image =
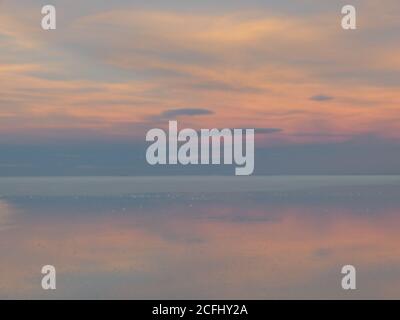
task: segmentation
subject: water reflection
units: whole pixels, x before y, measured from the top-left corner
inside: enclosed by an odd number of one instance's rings
[[[32,196],[19,195],[6,197],[0,203],[0,298],[158,298],[163,299],[186,298],[384,298],[400,298],[400,292],[400,214],[400,188],[393,184],[386,186],[312,188],[290,192],[274,191],[211,193],[150,193],[108,197],[90,196],[81,197],[36,195]],[[350,293],[340,289],[341,265],[354,264],[358,271],[358,290]],[[51,264],[57,267],[57,291],[47,293],[40,288],[41,266]]]
[[[12,225],[12,217],[14,209],[5,201],[0,200],[0,231],[11,227]]]

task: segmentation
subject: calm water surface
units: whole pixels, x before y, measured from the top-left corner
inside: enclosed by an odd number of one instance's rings
[[[0,178],[0,298],[56,298],[189,299],[240,298],[249,299],[286,298],[400,298],[400,177],[359,177],[258,177],[241,179],[236,177],[191,177],[173,178],[165,177],[119,178],[115,177],[69,178]],[[357,269],[357,291],[346,292],[341,289],[341,266],[352,263]],[[48,263],[57,268],[57,291],[48,292],[41,289],[41,267]]]

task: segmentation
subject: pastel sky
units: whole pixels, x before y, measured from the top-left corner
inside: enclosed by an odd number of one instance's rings
[[[146,130],[156,127],[166,127],[168,119],[178,119],[180,127],[205,128],[258,128],[257,147],[267,154],[266,148],[285,148],[279,157],[298,155],[300,167],[311,161],[320,162],[319,154],[327,152],[340,158],[331,160],[335,165],[326,172],[351,172],[363,165],[366,154],[377,158],[365,166],[365,172],[400,173],[400,150],[398,142],[400,135],[400,5],[398,0],[373,1],[291,0],[149,1],[58,0],[46,1],[22,0],[0,0],[0,149],[21,145],[39,145],[92,142],[99,144],[132,143],[143,144]],[[42,5],[52,3],[57,7],[57,31],[43,31],[40,26]],[[341,7],[346,4],[356,5],[358,30],[346,31],[341,28]],[[21,160],[10,156],[6,160],[3,155],[0,162],[0,173],[4,174],[1,164],[8,166]],[[361,153],[354,153],[354,146],[359,146]],[[377,157],[376,148],[382,147],[381,154]],[[297,172],[291,165],[286,172]],[[276,171],[286,173],[283,167]]]

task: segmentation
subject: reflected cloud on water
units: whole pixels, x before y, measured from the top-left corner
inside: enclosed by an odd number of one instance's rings
[[[158,299],[195,298],[397,298],[400,294],[400,233],[400,206],[399,187],[379,185],[375,187],[346,187],[287,192],[167,193],[138,193],[120,196],[16,196],[3,198],[0,203],[0,253],[2,257],[0,268],[0,298],[153,298]],[[357,267],[359,289],[350,294],[340,289],[341,265],[352,264]],[[41,266],[52,263],[57,269],[57,290],[50,293],[40,288]],[[2,228],[12,222],[17,228]]]

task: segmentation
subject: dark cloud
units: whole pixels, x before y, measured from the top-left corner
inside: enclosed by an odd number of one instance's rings
[[[18,143],[10,144],[10,139],[0,140],[0,176],[86,176],[95,175],[99,176],[190,175],[232,175],[232,166],[149,166],[146,161],[146,150],[150,144],[143,139],[136,140],[126,139],[122,140],[98,135],[94,131],[92,140],[87,139],[83,140],[81,135],[77,135],[75,141],[68,141],[61,138],[66,136],[61,133],[53,134],[53,141],[39,143],[35,141],[29,143],[21,139]],[[255,145],[255,175],[398,175],[400,171],[400,142],[394,139],[390,140],[370,135],[364,135],[340,142],[277,145],[269,146]],[[322,256],[328,252],[322,250],[316,254]],[[136,123],[131,125],[136,128]]]
[[[277,128],[253,128],[250,126],[240,126],[242,127],[232,128],[226,128],[230,130],[233,132],[232,130],[236,129],[240,129],[244,130],[249,129],[254,129],[256,135],[259,134],[271,134],[281,132],[283,131],[283,129]],[[199,129],[196,134],[201,135],[201,131]],[[225,128],[216,128],[214,129],[220,130],[225,129]],[[210,130],[214,128],[208,128]],[[218,132],[216,135],[220,136],[219,135]],[[210,135],[213,136],[213,134]]]
[[[316,250],[315,250],[313,254],[316,257],[322,258],[332,255],[333,251],[332,249],[328,248],[320,248]]]
[[[169,119],[178,117],[183,116],[190,116],[209,115],[214,114],[214,112],[210,110],[201,108],[183,108],[179,109],[172,109],[163,111],[157,118],[164,119]]]
[[[209,90],[222,91],[236,92],[245,93],[260,93],[268,91],[267,89],[248,86],[238,85],[232,85],[232,84],[215,81],[204,81],[206,82],[202,82],[191,85],[191,87],[197,89],[201,89],[209,91]]]
[[[329,101],[334,99],[334,97],[327,95],[321,94],[317,94],[319,95],[315,95],[309,98],[310,100],[315,101]]]
[[[255,128],[255,133],[258,134],[269,134],[281,132],[284,130],[280,128]]]
[[[311,132],[309,133],[300,133],[290,134],[291,136],[304,137],[315,137],[340,138],[350,138],[354,136],[351,134],[334,133],[320,132]]]

